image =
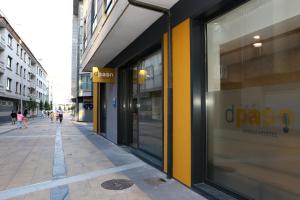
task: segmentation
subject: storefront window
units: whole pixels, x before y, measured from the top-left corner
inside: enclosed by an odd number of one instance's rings
[[[141,60],[140,60],[132,70],[133,82],[133,103],[135,106],[133,110],[133,145],[138,148],[147,152],[159,158],[163,157],[162,156],[162,64],[161,51],[159,51]]]
[[[225,188],[248,197],[260,200],[273,199],[281,200],[300,199],[300,192],[299,188],[300,180],[300,56],[300,0],[253,0],[248,3],[208,23],[207,28],[208,89],[206,102],[207,108],[207,129],[208,145],[207,176],[208,180]]]

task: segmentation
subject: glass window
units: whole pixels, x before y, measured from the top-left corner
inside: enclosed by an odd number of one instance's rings
[[[207,164],[207,179],[223,187],[254,199],[261,200],[273,199],[280,200],[300,199],[299,181],[300,171],[300,108],[299,104],[300,100],[300,1],[296,0],[285,1],[281,0],[254,0],[212,21],[207,24],[208,91],[206,96],[207,114],[208,157]]]
[[[98,0],[93,0],[92,3],[91,17],[92,23],[91,22],[92,26],[92,31],[93,33],[97,25],[97,15],[98,11],[97,13],[98,9]]]
[[[158,51],[153,54],[140,61],[136,65],[132,70],[133,81],[132,88],[133,92],[132,96],[135,108],[133,114],[133,138],[137,137],[137,142],[136,146],[140,149],[145,151],[159,158],[162,158],[162,62],[161,51]]]
[[[9,33],[8,38],[8,46],[12,47],[12,39],[13,39],[11,35]]]
[[[81,75],[80,76],[80,82],[79,80],[80,89],[84,90],[91,91],[91,83],[90,74],[83,74]]]
[[[19,72],[19,63],[16,63],[16,74],[20,73]]]
[[[7,79],[6,90],[11,91],[11,85],[12,79],[8,78]]]
[[[10,69],[11,69],[12,65],[12,59],[9,55],[8,57],[7,60],[7,68]]]
[[[17,81],[16,84],[15,93],[18,93],[18,87],[19,83]]]

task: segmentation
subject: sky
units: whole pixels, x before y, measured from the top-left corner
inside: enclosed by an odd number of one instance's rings
[[[48,73],[48,80],[52,83],[53,91],[53,103],[67,103],[70,98],[71,88],[71,67],[72,45],[72,0],[0,0],[0,9],[5,15],[10,23],[18,34],[30,49],[46,70]]]

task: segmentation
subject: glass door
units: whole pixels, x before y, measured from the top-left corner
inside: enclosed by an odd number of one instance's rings
[[[132,146],[147,153],[160,159],[162,158],[162,75],[161,52],[159,51],[141,60],[132,68],[132,140]]]
[[[159,159],[162,159],[162,133],[163,135],[162,116],[163,111],[162,104],[162,68],[161,51],[158,51],[141,60],[130,68],[125,68],[120,70],[120,78],[119,82],[120,94],[120,121],[121,143],[128,145],[136,149],[141,150]]]
[[[139,85],[137,79],[138,81],[138,75],[137,70],[138,72],[138,67],[135,67],[131,69],[132,79],[132,87],[131,102],[131,106],[132,124],[132,139],[130,145],[135,148],[138,148],[138,133],[139,119],[138,115],[139,103]]]

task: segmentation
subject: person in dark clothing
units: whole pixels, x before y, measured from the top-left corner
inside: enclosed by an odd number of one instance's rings
[[[27,109],[25,109],[23,115],[25,116],[23,117],[27,117],[28,112]]]
[[[59,119],[60,123],[62,123],[63,117],[63,115],[61,111],[59,114]]]
[[[13,111],[11,113],[11,118],[13,126],[14,125],[16,121],[17,115],[17,113]]]

